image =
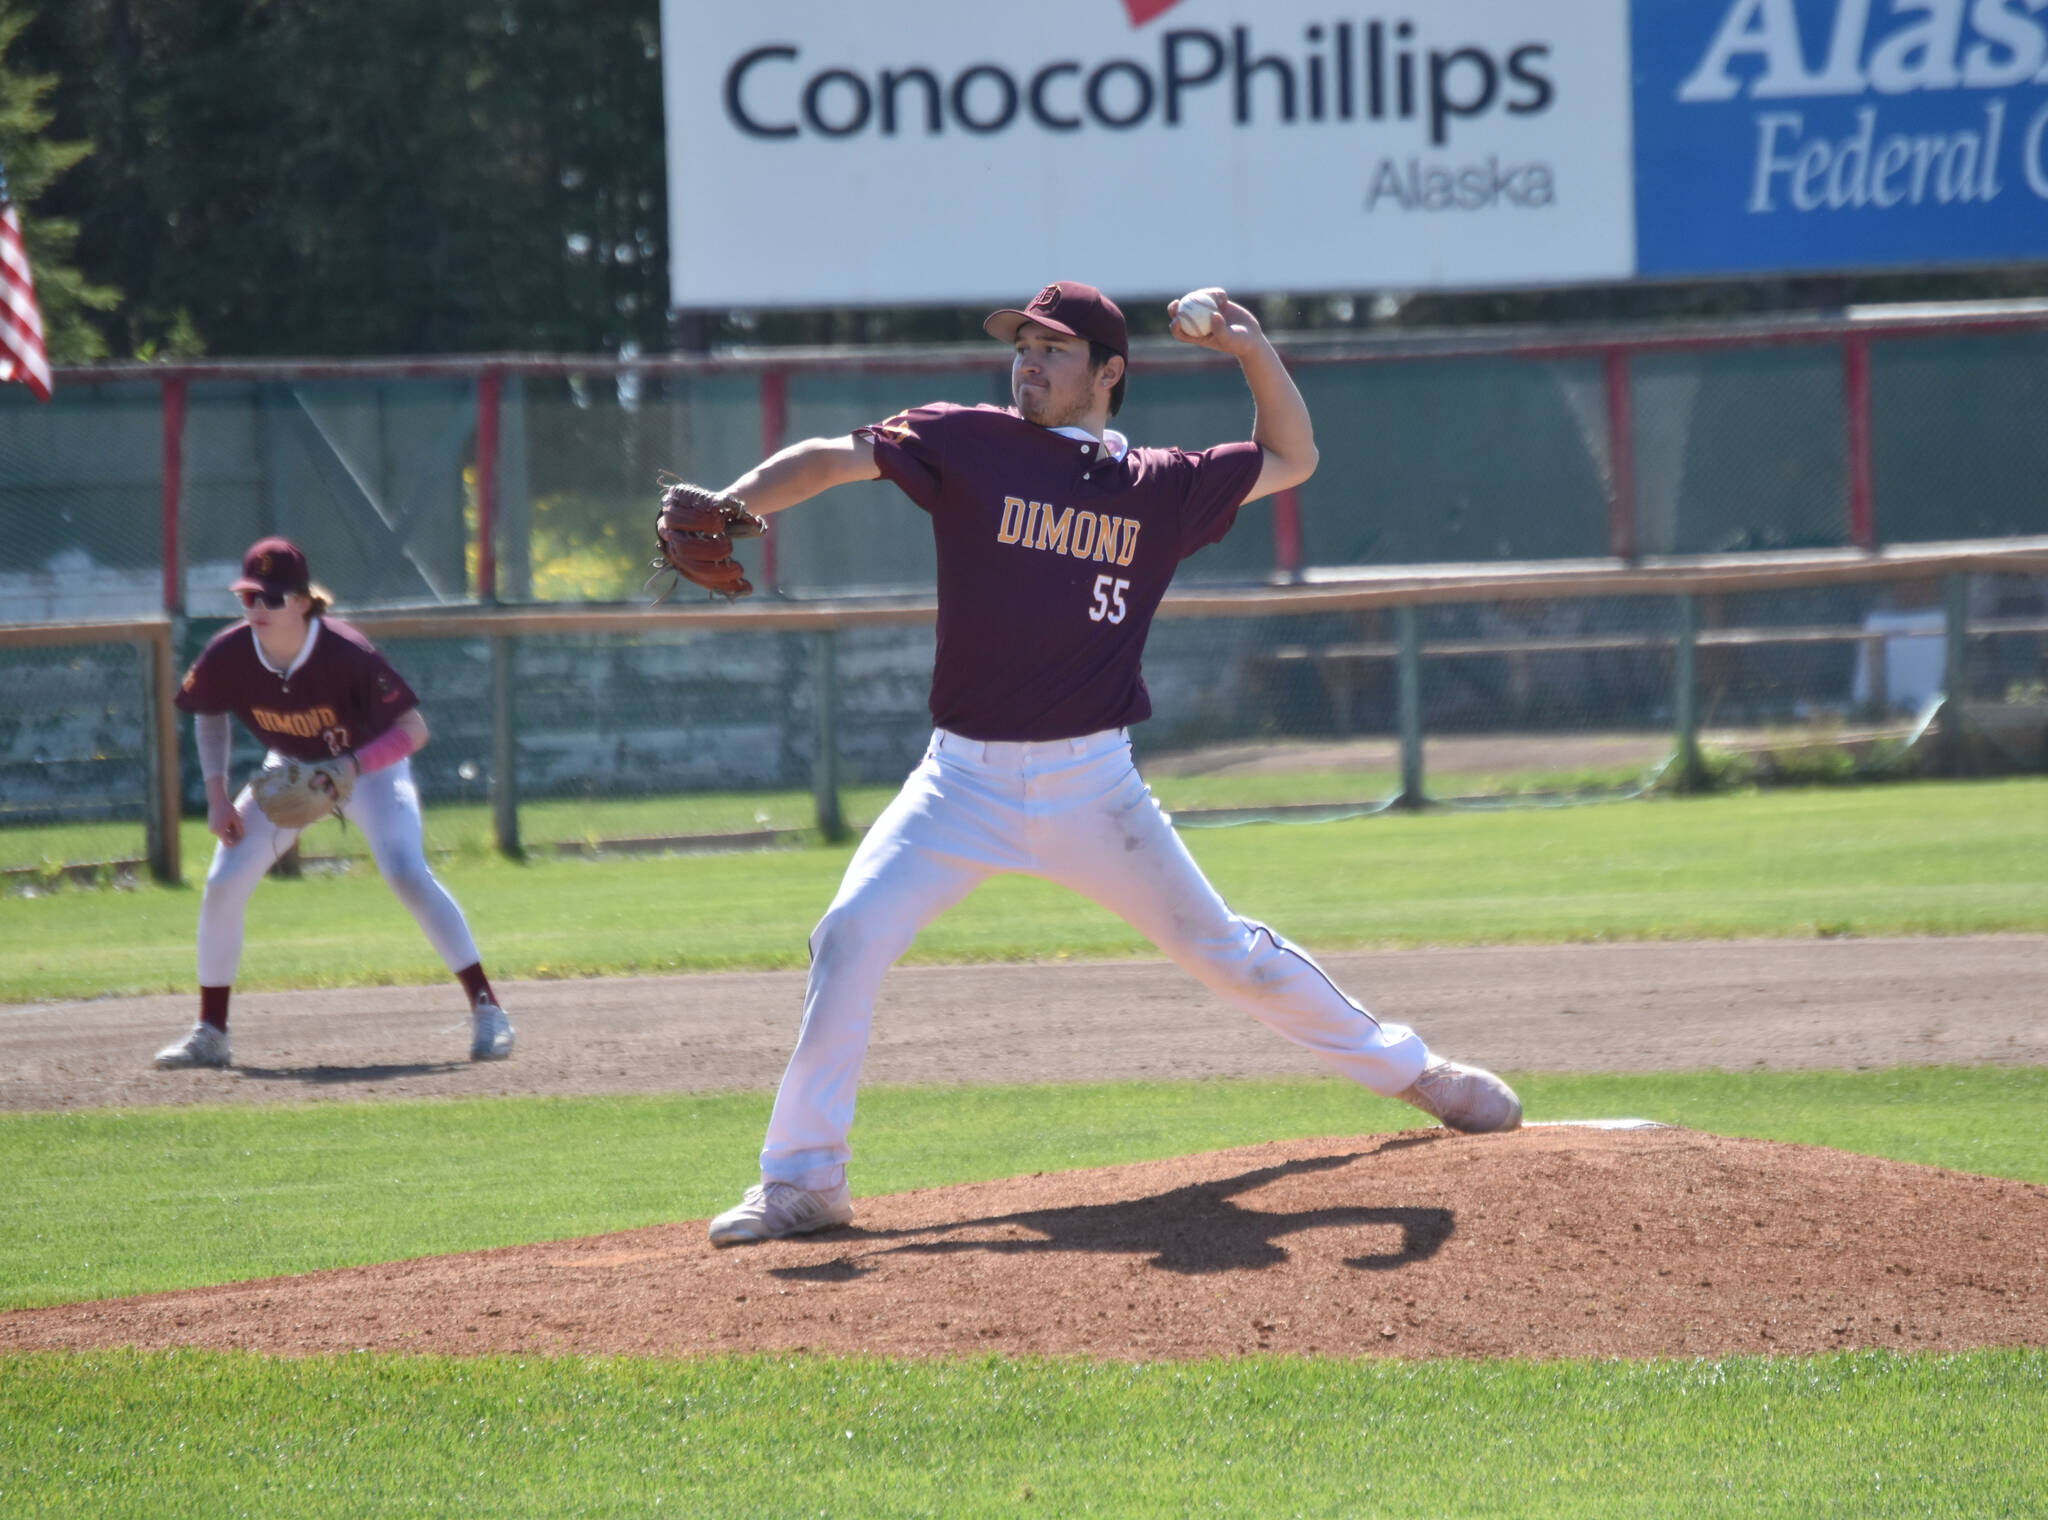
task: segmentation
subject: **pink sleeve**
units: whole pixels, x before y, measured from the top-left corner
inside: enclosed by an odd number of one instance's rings
[[[352,752],[359,774],[365,774],[386,768],[408,757],[415,749],[413,735],[400,726],[394,726],[376,739]]]

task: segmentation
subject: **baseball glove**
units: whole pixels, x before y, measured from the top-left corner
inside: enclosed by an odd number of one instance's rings
[[[288,760],[284,765],[262,769],[250,784],[258,806],[271,823],[282,829],[302,830],[343,807],[352,795],[353,777],[347,764],[339,761],[314,764]]]
[[[766,530],[765,520],[749,511],[738,498],[664,476],[660,512],[656,520],[657,545],[661,557],[651,562],[659,570],[672,570],[676,577],[653,599],[656,605],[665,599],[683,579],[731,600],[750,594],[753,589],[738,561],[732,557],[733,539],[761,536]]]

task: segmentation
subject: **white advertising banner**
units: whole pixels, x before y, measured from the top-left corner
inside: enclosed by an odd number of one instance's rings
[[[1378,8],[1327,0],[1040,0],[1027,7],[945,0],[756,0],[751,5],[662,0],[674,304],[681,307],[1018,302],[1055,277],[1087,280],[1118,296],[1170,296],[1210,282],[1245,291],[1526,285],[1630,278],[1635,269],[1627,0],[1439,0]]]

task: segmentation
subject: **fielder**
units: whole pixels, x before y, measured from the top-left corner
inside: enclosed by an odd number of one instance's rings
[[[1241,505],[1305,481],[1318,463],[1308,410],[1254,315],[1213,287],[1170,304],[1176,338],[1238,359],[1257,407],[1251,439],[1199,452],[1134,446],[1107,425],[1127,391],[1128,340],[1122,311],[1092,286],[1058,281],[1021,309],[993,312],[985,330],[1012,347],[1012,408],[928,404],[838,438],[813,438],[780,451],[718,493],[671,487],[657,528],[666,558],[682,575],[732,595],[735,570],[705,570],[755,518],[787,509],[841,483],[888,477],[932,517],[938,556],[937,646],[930,705],[936,727],[924,759],[860,844],[834,900],[813,934],[803,1022],[768,1124],[759,1184],[708,1227],[718,1245],[764,1240],[846,1224],[853,1216],[846,1171],[859,1075],[881,979],[925,925],[996,873],[1025,872],[1068,886],[1119,914],[1208,988],[1372,1091],[1408,1102],[1462,1132],[1504,1131],[1520,1125],[1521,1102],[1495,1074],[1438,1058],[1410,1028],[1380,1021],[1336,986],[1309,955],[1264,925],[1233,913],[1203,876],[1134,768],[1127,729],[1151,713],[1139,662],[1152,617],[1181,559],[1227,534]]]
[[[494,996],[463,913],[426,864],[419,799],[408,759],[427,742],[428,731],[411,688],[368,640],[348,625],[325,615],[331,598],[311,583],[305,555],[286,538],[265,538],[249,547],[236,591],[246,618],[213,638],[185,677],[175,703],[195,716],[196,743],[206,787],[209,829],[219,840],[206,880],[198,927],[199,1021],[187,1036],[156,1054],[158,1067],[229,1066],[228,1002],[243,950],[245,907],[258,882],[305,828],[337,810],[362,831],[383,878],[412,914],[465,990],[471,1006],[471,1060],[496,1060],[511,1055],[515,1033]],[[263,769],[231,802],[228,788],[231,713],[268,748]]]

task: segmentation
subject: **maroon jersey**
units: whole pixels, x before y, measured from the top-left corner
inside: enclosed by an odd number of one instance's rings
[[[872,442],[879,469],[933,518],[938,564],[937,645],[930,708],[938,727],[990,742],[1046,740],[1127,726],[1151,715],[1139,663],[1151,620],[1181,558],[1225,536],[1260,472],[1264,454],[1256,443],[1236,443],[1193,454],[1176,449],[1132,448],[1121,460],[1108,458],[1099,445],[1027,422],[1011,409],[939,403],[903,413],[855,433]]]
[[[186,675],[175,700],[179,709],[198,714],[233,713],[266,747],[293,759],[317,761],[360,747],[384,734],[419,700],[404,680],[361,633],[333,618],[319,618],[308,630],[311,646],[288,674],[267,666],[248,623],[235,624],[212,639]]]

